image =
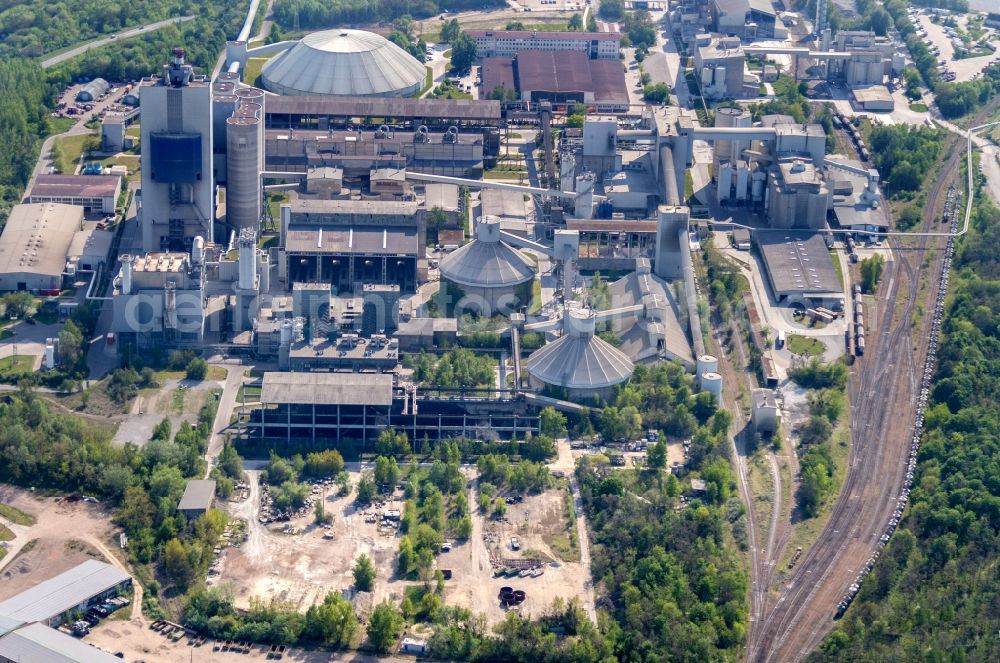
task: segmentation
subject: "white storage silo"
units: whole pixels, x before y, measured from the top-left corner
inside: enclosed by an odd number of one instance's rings
[[[721,402],[723,380],[721,375],[716,372],[705,372],[700,375],[700,386],[701,390],[706,391],[715,395],[717,401]]]
[[[697,359],[697,374],[701,375],[705,373],[718,373],[718,359],[714,356],[707,354],[702,354]]]

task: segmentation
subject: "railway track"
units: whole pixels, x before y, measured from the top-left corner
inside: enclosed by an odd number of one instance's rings
[[[876,548],[894,509],[904,481],[912,425],[900,426],[899,422],[913,422],[920,385],[916,375],[917,365],[922,367],[926,344],[924,335],[919,333],[917,347],[912,344],[912,322],[920,294],[919,269],[931,238],[922,236],[915,249],[896,248],[896,260],[888,264],[883,278],[885,295],[879,316],[878,331],[868,354],[849,384],[852,407],[852,446],[845,482],[828,524],[798,566],[765,619],[752,630],[747,659],[754,661],[800,661],[815,647],[831,625],[835,607]],[[955,173],[962,151],[956,149],[941,172]],[[937,200],[949,176],[936,181],[928,199]],[[925,211],[924,230],[934,223],[934,206]],[[900,315],[894,313],[902,292],[906,302]],[[935,260],[934,271],[937,276],[942,260]]]

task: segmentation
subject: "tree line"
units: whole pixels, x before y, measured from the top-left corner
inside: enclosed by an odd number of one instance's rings
[[[1000,392],[1000,265],[994,247],[1000,232],[1000,211],[987,200],[980,181],[972,230],[959,241],[951,282],[952,290],[943,322],[937,368],[923,430],[923,437],[908,507],[899,526],[842,621],[811,657],[813,661],[886,660],[996,660],[1000,655],[996,602],[1000,587],[995,565],[1000,552],[1000,402],[995,395]]]

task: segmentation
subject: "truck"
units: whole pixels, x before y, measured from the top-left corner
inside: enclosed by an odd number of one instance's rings
[[[781,349],[785,344],[786,338],[784,330],[778,330],[775,345],[775,349]]]

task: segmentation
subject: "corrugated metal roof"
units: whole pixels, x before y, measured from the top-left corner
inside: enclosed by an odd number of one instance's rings
[[[463,286],[492,288],[514,286],[531,280],[535,277],[534,265],[524,254],[503,242],[484,242],[477,239],[451,253],[440,262],[440,273],[443,278]]]
[[[118,176],[88,175],[39,175],[29,194],[30,197],[66,197],[89,198],[115,196],[122,179]]]
[[[482,89],[483,93],[487,95],[491,93],[498,87],[503,87],[512,91],[516,90],[512,58],[496,57],[491,58],[484,58],[481,63]]]
[[[631,376],[634,366],[630,359],[622,352],[597,336],[583,337],[566,334],[553,342],[547,344],[532,354],[528,360],[528,371],[532,377],[546,384],[571,389],[598,389],[620,384]]]
[[[39,623],[33,623],[16,630],[0,638],[0,658],[7,660],[28,663],[121,663],[121,659],[62,632]]]
[[[0,615],[25,622],[44,621],[75,607],[96,595],[103,593],[132,578],[127,573],[109,564],[91,559],[0,603]]]
[[[495,100],[456,100],[353,98],[314,96],[286,96],[268,95],[265,99],[265,114],[276,114],[347,117],[415,118],[455,120],[488,120],[499,121],[501,114],[500,102]]]
[[[609,41],[620,40],[621,36],[619,32],[585,32],[563,31],[536,31],[496,30],[466,30],[465,33],[474,39],[487,37],[501,39],[571,40],[576,41]]]
[[[211,506],[214,498],[216,486],[216,481],[212,480],[189,480],[186,485],[184,492],[177,508],[179,511],[196,510],[208,510]]]
[[[283,95],[409,96],[422,87],[426,76],[425,66],[400,47],[381,36],[367,31],[343,29],[324,31],[310,34],[288,50],[267,63],[262,70],[261,78],[264,88]]]
[[[297,225],[290,225],[286,234],[285,247],[287,253],[385,255],[402,255],[411,256],[417,254],[419,244],[416,229],[411,227],[364,227]]]
[[[619,60],[590,60],[585,53],[578,51],[550,51],[524,50],[518,54],[516,66],[518,86],[519,91],[537,91],[555,93],[592,92],[596,102],[629,102],[623,66]]]
[[[754,235],[765,262],[765,267],[778,297],[793,293],[805,295],[815,295],[842,293],[843,289],[832,261],[831,255],[820,233],[816,232],[809,233],[791,230],[757,230]]]
[[[56,276],[63,273],[67,254],[76,233],[81,227],[83,216],[83,207],[56,203],[18,204],[12,208],[0,239],[0,273],[9,274],[26,273]]]
[[[267,372],[263,377],[260,401],[264,404],[381,405],[390,405],[392,401],[393,376],[389,374],[361,373],[313,373]]]

